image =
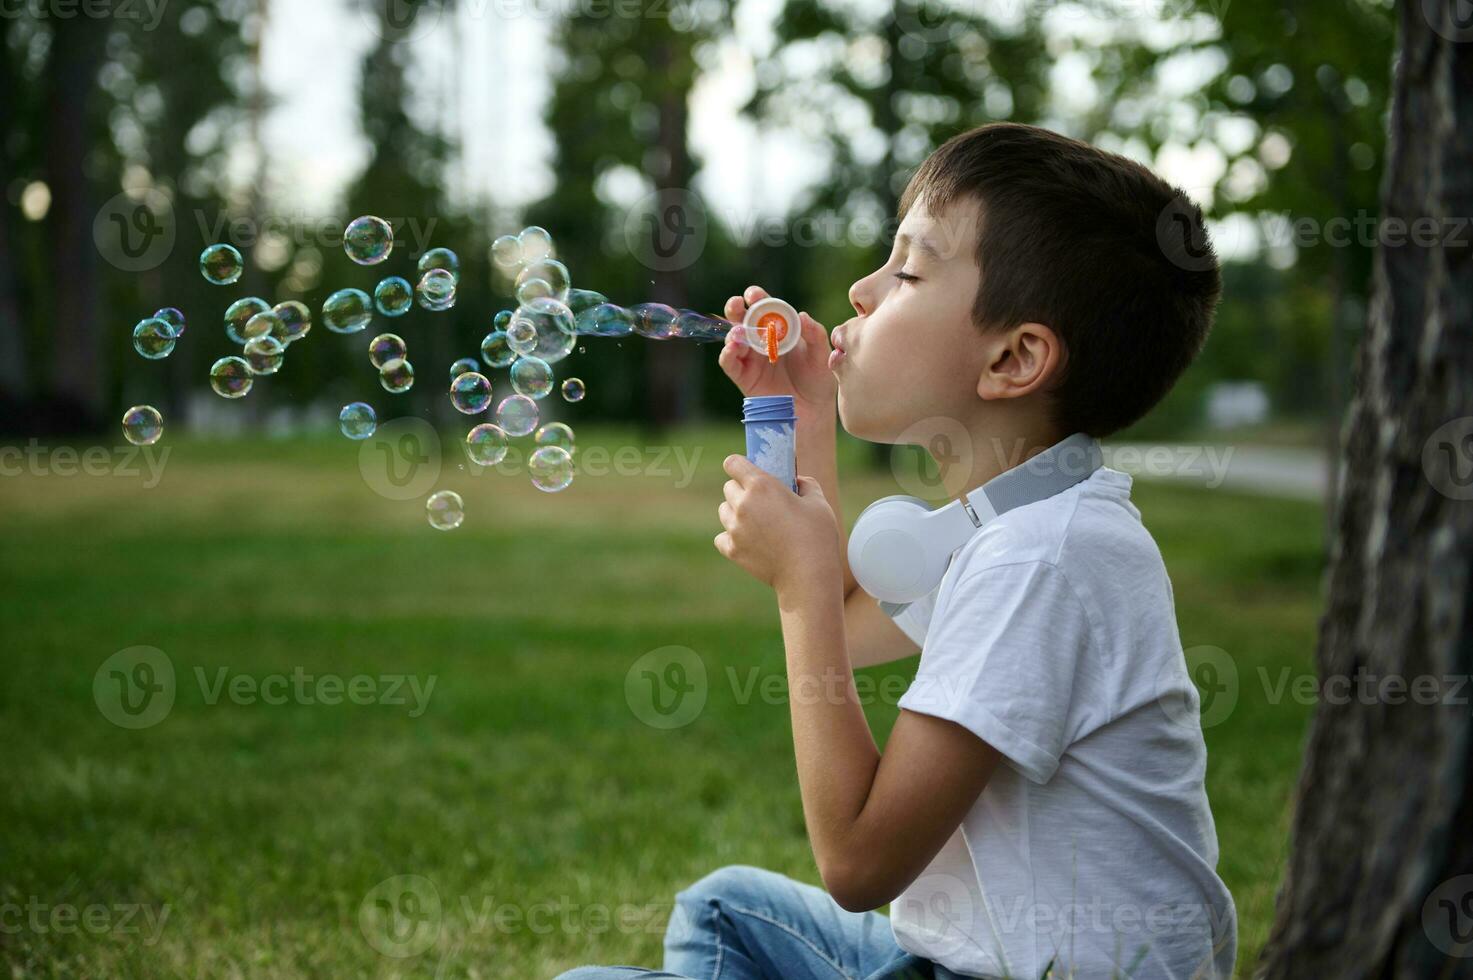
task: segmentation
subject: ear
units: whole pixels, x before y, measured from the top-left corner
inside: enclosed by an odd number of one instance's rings
[[[1048,326],[1034,322],[1026,322],[994,336],[977,387],[978,395],[985,400],[1020,397],[1048,387],[1064,361],[1064,348],[1057,334]]]

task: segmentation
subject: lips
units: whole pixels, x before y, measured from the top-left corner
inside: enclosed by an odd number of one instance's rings
[[[833,330],[830,336],[831,343],[833,347],[828,360],[828,367],[831,371],[836,369],[845,359],[847,355],[844,347],[843,324]]]

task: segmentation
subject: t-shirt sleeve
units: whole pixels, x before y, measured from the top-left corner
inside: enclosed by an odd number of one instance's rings
[[[939,598],[929,622],[916,679],[899,702],[900,708],[949,720],[965,727],[998,751],[1015,769],[1037,784],[1049,780],[1078,727],[1077,683],[1090,647],[1088,615],[1063,572],[1048,562],[1032,561],[970,570]]]

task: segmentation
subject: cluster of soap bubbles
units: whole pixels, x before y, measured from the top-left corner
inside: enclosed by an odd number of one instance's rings
[[[532,484],[542,491],[557,492],[572,484],[575,433],[563,421],[540,424],[539,402],[557,387],[565,401],[575,404],[587,394],[583,381],[569,376],[557,386],[552,366],[572,353],[580,333],[614,337],[631,332],[653,338],[720,339],[731,326],[724,321],[651,303],[625,309],[611,304],[602,294],[573,288],[569,270],[556,256],[552,236],[536,226],[494,240],[491,257],[512,285],[517,308],[498,313],[480,346],[479,357],[459,358],[450,367],[450,399],[457,411],[474,417],[492,409],[494,385],[483,367],[507,370],[513,392],[494,405],[494,422],[479,422],[465,435],[467,457],[475,466],[494,466],[507,456],[511,439],[531,435],[535,446],[527,461]],[[230,303],[223,316],[225,337],[241,352],[217,359],[209,370],[210,387],[223,398],[238,399],[250,393],[256,378],[279,372],[289,346],[310,333],[313,315],[305,304],[294,300],[274,304],[250,295]],[[436,246],[418,259],[415,283],[399,275],[384,276],[369,293],[353,286],[332,291],[320,308],[321,321],[332,333],[351,334],[365,330],[375,317],[402,318],[416,304],[432,313],[448,310],[456,304],[461,262],[453,250]],[[344,252],[358,266],[375,267],[388,260],[394,251],[394,231],[389,221],[367,214],[348,223],[343,235]],[[386,392],[410,391],[415,377],[404,338],[386,331],[368,342],[369,360]],[[168,306],[136,324],[132,344],[140,356],[154,361],[169,357],[186,328],[183,312]],[[204,249],[199,258],[200,275],[213,285],[236,284],[244,274],[244,258],[234,246],[219,242]],[[162,436],[163,420],[156,407],[137,404],[123,416],[124,436],[135,445],[152,445]],[[371,404],[357,400],[341,408],[339,430],[350,440],[367,440],[377,430],[378,418]],[[464,522],[464,501],[453,491],[438,491],[425,502],[431,526],[449,531]]]

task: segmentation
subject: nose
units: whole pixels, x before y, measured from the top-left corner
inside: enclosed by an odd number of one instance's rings
[[[852,306],[859,316],[868,316],[874,309],[873,296],[873,285],[874,273],[853,283],[848,292],[848,298]]]

